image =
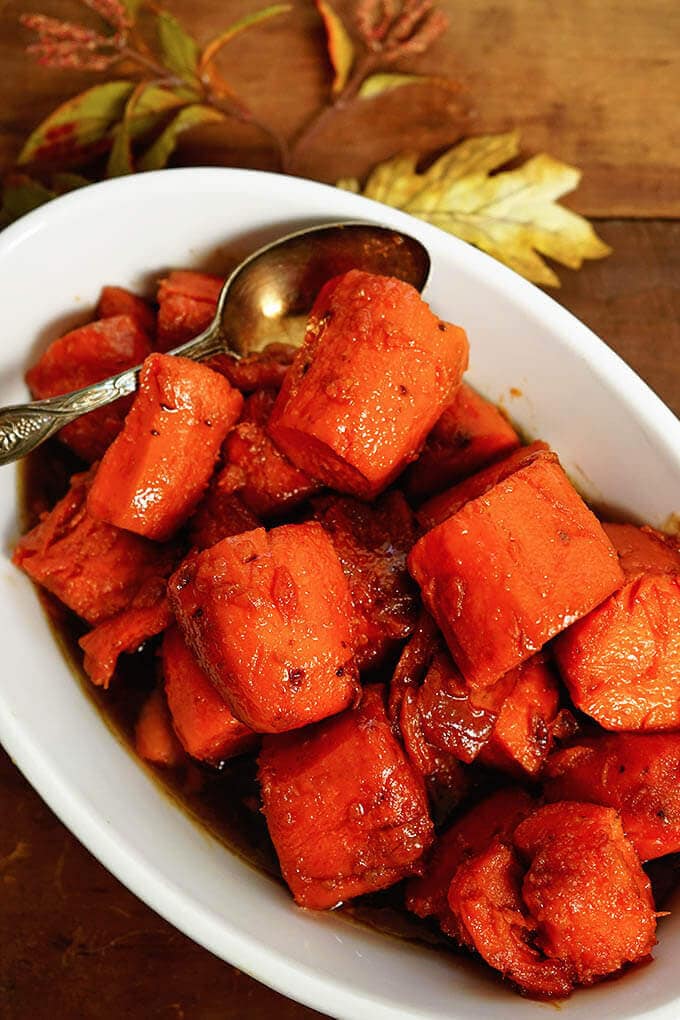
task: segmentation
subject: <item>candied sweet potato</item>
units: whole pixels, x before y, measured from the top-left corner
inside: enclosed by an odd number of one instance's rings
[[[95,628],[80,639],[79,643],[84,653],[84,669],[95,686],[108,688],[115,671],[119,656],[124,653],[136,652],[148,639],[164,631],[174,620],[166,597],[164,581],[152,581],[140,590],[129,607],[98,624]]]
[[[260,521],[243,503],[237,494],[221,489],[219,473],[212,479],[209,487],[189,522],[189,537],[192,548],[200,550],[208,548],[225,538],[255,529],[260,526]]]
[[[383,689],[377,685],[366,686],[359,706],[305,730],[264,738],[259,767],[264,812],[285,879],[299,905],[316,909],[330,908],[353,897],[388,887],[406,876],[418,872],[424,851],[429,847],[433,832],[423,783],[412,768],[392,732],[385,711]]]
[[[150,340],[154,340],[156,328],[156,316],[154,311],[146,301],[127,289],[117,286],[103,286],[97,307],[97,318],[102,319],[119,315],[126,315],[135,320]]]
[[[492,463],[505,457],[521,443],[512,426],[495,405],[485,399],[469,386],[463,382],[451,402],[433,427],[417,460],[408,470],[406,478],[406,493],[415,500],[423,500],[457,483]]]
[[[88,497],[88,508],[92,516],[159,541],[169,538],[193,512],[209,482],[224,436],[239,416],[243,397],[220,376],[204,366],[187,359],[153,353],[145,360],[140,377],[140,386],[122,432],[107,451],[100,465]]]
[[[619,561],[628,582],[648,573],[661,574],[680,574],[680,552],[676,543],[666,535],[648,526],[639,527],[631,524],[603,523],[603,527],[619,556]]]
[[[257,732],[278,732],[303,726],[336,713],[354,703],[358,692],[357,673],[353,658],[352,607],[348,584],[330,539],[318,523],[279,526],[268,532],[258,529],[225,539],[211,548],[189,558],[176,572],[169,585],[170,598],[183,634],[212,683],[227,700],[237,718]]]
[[[159,304],[156,345],[158,350],[164,352],[172,349],[195,337],[210,325],[215,314],[219,295],[225,279],[210,274],[184,270],[175,270],[170,273],[168,277],[160,281],[157,298]]]
[[[478,760],[483,764],[522,777],[535,776],[539,773],[549,753],[552,742],[552,730],[558,714],[560,702],[559,686],[554,672],[547,663],[543,654],[537,654],[513,671],[515,675],[511,690],[500,707],[498,717],[488,740],[482,749]]]
[[[609,730],[670,730],[680,728],[680,575],[649,573],[631,581],[558,638],[554,654],[575,706]]]
[[[278,391],[281,386],[286,373],[293,360],[297,348],[285,343],[270,343],[262,351],[238,358],[226,353],[215,356],[208,361],[209,367],[225,376],[232,386],[244,393],[252,393],[262,389]]]
[[[496,837],[510,838],[516,826],[535,808],[536,803],[527,792],[518,787],[508,787],[492,794],[467,811],[445,832],[437,838],[427,858],[423,875],[409,880],[406,890],[406,907],[420,917],[435,916],[445,934],[463,940],[459,925],[448,904],[448,891],[454,876],[462,863],[487,849]]]
[[[484,960],[525,992],[538,998],[566,997],[571,991],[574,983],[573,969],[565,961],[546,957],[532,944],[536,923],[527,910],[522,898],[523,869],[513,849],[497,838],[483,851],[460,865],[449,887],[448,902],[458,928],[460,941],[477,951]]]
[[[156,578],[167,577],[173,568],[177,550],[156,544],[96,519],[89,514],[86,503],[92,476],[91,471],[73,476],[69,491],[36,526],[19,540],[12,561],[27,573],[33,581],[43,586],[88,623],[96,625],[124,609],[142,586]]]
[[[527,446],[516,449],[503,459],[492,464],[425,502],[420,508],[417,515],[420,525],[426,530],[436,527],[458,511],[467,503],[484,495],[518,471],[538,460],[546,460],[550,462],[558,462],[557,456],[544,441],[537,441]]]
[[[37,399],[52,397],[85,387],[141,363],[150,351],[148,336],[135,318],[128,315],[117,315],[78,328],[53,341],[37,363],[27,373],[26,380],[33,397]],[[121,430],[125,416],[131,405],[131,398],[123,397],[111,404],[82,416],[59,431],[59,438],[84,460],[90,463],[100,458]]]
[[[597,805],[574,802],[557,802],[538,809],[516,828],[513,841],[526,868],[522,883],[522,899],[533,921],[533,944],[550,958],[562,961],[572,972],[576,983],[589,984],[601,977],[617,972],[624,964],[639,961],[648,956],[655,944],[656,915],[649,882],[633,847],[624,834],[619,816],[615,810]]]
[[[164,633],[161,655],[165,692],[175,731],[188,754],[198,759],[216,763],[252,750],[257,746],[258,739],[255,733],[234,717],[229,707],[210,682],[184,641],[177,627],[172,626]]]
[[[223,448],[225,464],[219,476],[218,484],[222,490],[236,492],[247,508],[262,519],[282,514],[294,508],[320,489],[319,483],[312,480],[305,472],[294,466],[276,446],[266,430],[276,396],[273,390],[259,390],[245,400],[241,421],[228,433]]]
[[[156,687],[151,693],[143,705],[135,727],[135,747],[139,756],[154,764],[167,767],[175,767],[184,761],[184,752],[174,731],[163,691]]]
[[[413,630],[418,612],[417,591],[406,568],[406,558],[417,536],[414,516],[401,493],[392,491],[370,506],[348,497],[323,496],[313,501],[314,515],[330,536],[348,580],[355,612],[356,659],[360,669],[379,666]]]
[[[425,604],[439,624],[454,659],[471,688],[488,686],[542,648],[546,641],[589,612],[621,584],[623,577],[616,554],[601,526],[569,482],[558,463],[539,457],[511,474],[422,537],[409,555],[409,569],[420,587]]]
[[[430,429],[452,397],[467,366],[468,344],[464,330],[439,320],[412,286],[398,280],[353,270],[328,282],[320,291],[310,315],[305,340],[284,380],[269,426],[272,437],[294,463],[315,478],[337,490],[366,499],[374,498],[416,457]]]
[[[592,802],[619,810],[624,831],[643,861],[680,851],[680,734],[641,734],[617,733],[579,740],[577,744],[551,754],[542,775],[545,798],[551,801],[570,800]]]

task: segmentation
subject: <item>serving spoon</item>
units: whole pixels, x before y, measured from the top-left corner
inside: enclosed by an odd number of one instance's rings
[[[331,278],[355,268],[401,279],[422,291],[429,275],[430,259],[424,246],[416,239],[397,230],[372,224],[351,221],[311,227],[286,235],[256,251],[238,265],[226,281],[220,293],[214,320],[200,335],[167,353],[200,361],[222,353],[238,359],[263,350],[268,344],[279,340],[298,347],[303,340],[307,316],[321,287]],[[47,399],[0,408],[0,466],[24,457],[62,427],[86,413],[102,407],[136,390],[140,365],[81,389]]]

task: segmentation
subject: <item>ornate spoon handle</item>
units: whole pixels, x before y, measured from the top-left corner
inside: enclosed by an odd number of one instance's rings
[[[25,456],[61,428],[82,415],[102,407],[135,391],[141,366],[137,366],[77,391],[29,403],[0,408],[0,466]],[[219,326],[213,323],[205,332],[170,353],[200,361],[225,350],[221,339]]]

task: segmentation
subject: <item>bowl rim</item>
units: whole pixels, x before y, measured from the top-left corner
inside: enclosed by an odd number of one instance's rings
[[[473,275],[539,321],[551,333],[560,333],[568,347],[587,362],[589,370],[631,411],[657,448],[663,449],[680,470],[680,422],[652,389],[612,350],[586,326],[544,292],[502,264],[463,241],[401,211],[318,182],[267,172],[224,167],[190,167],[161,170],[96,183],[58,198],[24,216],[0,233],[0,261],[33,235],[55,226],[79,207],[96,206],[110,197],[139,194],[186,181],[192,188],[199,182],[253,181],[265,188],[308,191],[323,189],[328,193],[332,210],[340,205],[350,207],[347,217],[330,213],[327,221],[353,218],[384,224],[416,234],[423,243],[443,237]],[[241,932],[231,919],[211,912],[160,877],[155,866],[108,826],[104,810],[94,808],[61,776],[49,749],[36,744],[27,725],[23,725],[5,702],[0,689],[0,740],[18,768],[63,823],[116,878],[169,922],[199,944],[275,990],[310,1007],[353,1020],[366,1017],[369,1005],[374,1020],[393,1020],[397,1017],[417,1017],[411,1010],[395,1012],[394,1007],[351,990],[346,983],[294,962],[262,940]],[[646,1019],[669,1017],[666,1003],[642,1014]]]

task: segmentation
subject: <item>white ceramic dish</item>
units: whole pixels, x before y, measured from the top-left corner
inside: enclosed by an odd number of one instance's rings
[[[680,423],[634,373],[581,324],[537,289],[474,249],[412,218],[356,196],[306,181],[237,170],[188,169],[128,177],[73,193],[27,216],[0,235],[0,403],[24,397],[22,375],[34,352],[62,327],[83,319],[107,281],[139,288],[169,266],[219,265],[219,250],[227,243],[244,253],[263,241],[304,224],[347,218],[375,220],[412,232],[426,244],[434,261],[427,296],[438,313],[467,327],[472,344],[471,379],[488,397],[506,402],[514,419],[530,433],[554,443],[571,475],[587,493],[660,526],[680,505]],[[553,1007],[524,1000],[456,959],[373,933],[335,915],[317,915],[296,909],[284,890],[231,854],[180,811],[108,729],[69,672],[40,609],[34,590],[4,555],[0,564],[0,597],[4,669],[0,689],[0,740],[41,795],[80,839],[121,881],[181,930],[218,955],[280,991],[333,1016],[342,1018],[444,1020],[515,1020],[553,1015]],[[575,996],[560,1008],[565,1020],[673,1019],[680,1015],[680,917],[662,921],[655,964]],[[0,514],[6,555],[17,533],[15,471],[0,470]],[[509,387],[521,389],[522,397],[510,399]]]

